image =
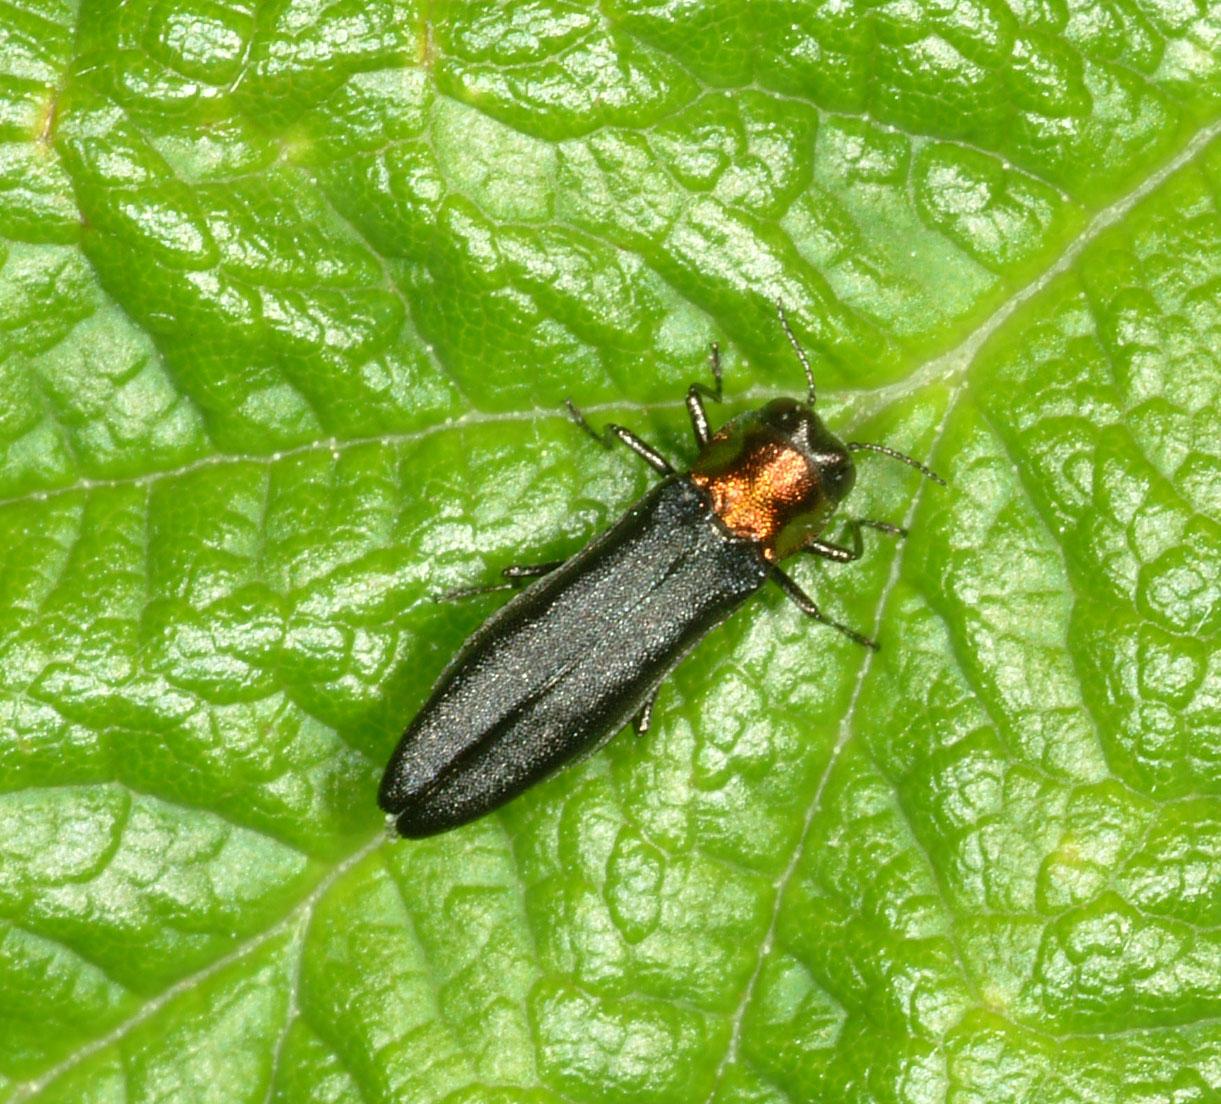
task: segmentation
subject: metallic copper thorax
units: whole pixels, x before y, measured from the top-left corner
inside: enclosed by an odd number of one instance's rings
[[[707,453],[689,474],[692,481],[709,495],[714,511],[725,526],[735,535],[758,543],[769,562],[780,559],[791,550],[782,548],[780,539],[787,526],[809,513],[813,502],[817,502],[818,475],[804,455],[786,442],[753,435],[734,441],[731,434],[721,433],[712,439]],[[737,444],[732,454],[726,457],[724,446]]]

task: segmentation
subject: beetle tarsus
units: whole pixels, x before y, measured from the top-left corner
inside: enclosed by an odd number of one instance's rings
[[[633,725],[638,735],[643,736],[650,730],[653,711],[658,691],[654,690],[636,714],[633,720]]]
[[[907,538],[908,530],[901,526],[886,522],[869,519],[858,518],[848,520],[848,525],[857,527],[866,526],[881,532],[901,538]]]
[[[437,603],[456,601],[488,594],[516,589],[515,584],[508,582],[503,583],[457,588],[452,590],[432,595],[431,600]]]

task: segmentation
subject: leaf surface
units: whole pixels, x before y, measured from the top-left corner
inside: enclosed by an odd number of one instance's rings
[[[1195,1104],[1221,1092],[1221,680],[1218,665],[1221,263],[1218,25],[1209,5],[1151,0],[818,5],[794,0],[407,2],[392,0],[136,0],[121,5],[19,0],[0,12],[0,1102],[780,1104],[809,1100],[919,1104]],[[911,527],[901,547],[875,532],[858,564],[793,568],[830,614],[883,639],[877,656],[813,625],[769,591],[702,644],[664,687],[648,739],[623,738],[484,821],[422,843],[387,842],[373,796],[382,765],[444,663],[496,600],[437,606],[430,595],[490,578],[504,564],[561,559],[618,516],[650,483],[634,457],[598,449],[562,416],[562,399],[631,425],[675,458],[692,456],[681,397],[715,339],[724,349],[728,414],[802,385],[770,304],[779,296],[816,361],[822,414],[836,431],[929,458],[951,487],[866,456],[847,510]]]

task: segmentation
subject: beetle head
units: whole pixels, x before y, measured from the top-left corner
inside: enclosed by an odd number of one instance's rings
[[[855,469],[848,448],[828,430],[810,405],[788,398],[780,398],[770,402],[757,413],[759,423],[772,431],[777,437],[803,456],[817,476],[815,493],[824,495],[836,506],[849,492],[855,483]]]

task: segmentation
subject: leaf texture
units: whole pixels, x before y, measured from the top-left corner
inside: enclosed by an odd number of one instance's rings
[[[383,0],[136,0],[122,4],[14,0],[0,11],[0,1102],[254,1104],[865,1104],[1202,1104],[1221,1091],[1221,672],[1218,668],[1221,261],[1218,21],[1209,4],[1150,0],[823,5],[805,0],[507,0],[492,4]],[[857,565],[794,568],[831,614],[883,639],[876,657],[815,626],[767,591],[698,649],[664,688],[648,739],[624,738],[482,822],[420,844],[388,841],[373,796],[388,751],[447,659],[495,601],[436,606],[431,595],[573,551],[644,492],[650,477],[632,457],[596,448],[563,417],[562,399],[633,426],[675,459],[692,455],[680,396],[721,342],[729,412],[802,386],[773,312],[779,296],[816,361],[823,417],[842,434],[926,456],[951,487],[867,456],[848,510],[911,527],[901,547],[879,534]]]

